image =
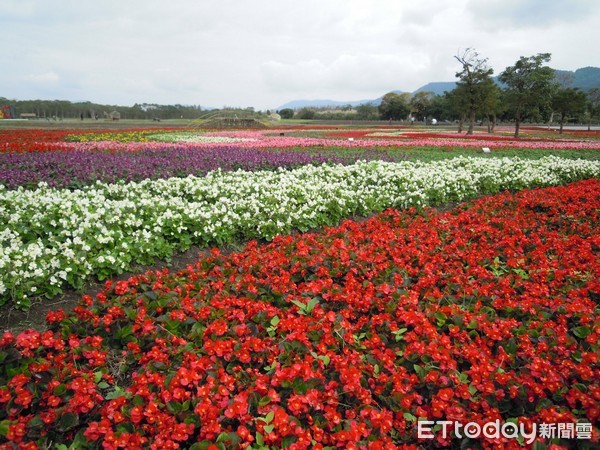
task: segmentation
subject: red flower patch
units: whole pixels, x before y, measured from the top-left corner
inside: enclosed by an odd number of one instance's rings
[[[48,315],[49,332],[27,331],[16,337],[6,333],[0,341],[0,437],[7,445],[47,445],[58,442],[93,448],[246,448],[251,445],[293,449],[320,448],[389,449],[428,444],[417,437],[417,419],[486,423],[514,419],[524,424],[586,421],[593,424],[592,441],[597,442],[600,417],[600,349],[599,180],[589,180],[567,186],[488,197],[442,214],[428,208],[423,213],[388,211],[361,223],[349,221],[321,233],[279,237],[268,245],[249,244],[242,252],[224,256],[217,251],[180,273],[150,272],[111,284],[94,300],[87,296],[73,313],[54,312]],[[453,435],[430,442],[439,445],[457,444]],[[481,440],[483,448],[496,448],[498,442]]]

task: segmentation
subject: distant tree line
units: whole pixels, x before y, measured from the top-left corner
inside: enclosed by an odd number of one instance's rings
[[[544,53],[528,57],[522,57],[513,65],[508,67],[499,75],[499,84],[492,79],[493,69],[488,66],[487,58],[483,58],[474,49],[467,49],[454,57],[460,64],[461,70],[456,73],[458,80],[456,88],[439,96],[429,92],[403,93],[391,92],[384,95],[378,107],[371,103],[363,104],[354,108],[349,105],[342,108],[304,108],[293,110],[288,108],[278,111],[282,118],[315,119],[407,121],[414,123],[448,122],[457,123],[459,132],[473,133],[475,124],[486,124],[489,132],[493,133],[496,122],[515,122],[515,137],[519,136],[520,125],[525,121],[544,123],[557,122],[562,133],[564,123],[573,122],[590,124],[600,119],[600,89],[593,88],[585,92],[568,86],[569,82],[561,72],[550,68],[544,64],[550,61],[550,54]]]
[[[36,118],[57,119],[101,119],[106,118],[115,112],[123,119],[195,119],[207,112],[198,105],[164,105],[143,103],[130,106],[105,105],[88,102],[73,102],[61,100],[10,100],[0,96],[0,106],[11,106],[3,111],[9,112],[17,119],[23,114],[35,114]]]

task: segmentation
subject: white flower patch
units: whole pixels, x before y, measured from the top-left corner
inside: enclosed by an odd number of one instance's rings
[[[225,144],[256,141],[258,139],[246,138],[239,138],[223,136],[207,135],[189,132],[173,132],[169,133],[162,133],[150,135],[149,139],[153,141],[163,142],[186,143],[202,143]]]

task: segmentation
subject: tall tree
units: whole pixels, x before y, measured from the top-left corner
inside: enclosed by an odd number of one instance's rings
[[[541,110],[550,105],[553,93],[557,87],[554,77],[554,70],[542,64],[551,60],[551,53],[542,53],[537,55],[528,57],[522,57],[512,66],[507,67],[500,75],[499,80],[507,85],[507,100],[515,120],[515,138],[519,137],[520,125],[523,119],[536,114]]]
[[[366,103],[356,106],[356,115],[357,119],[362,120],[378,120],[379,116],[378,108],[374,105],[370,103]]]
[[[503,110],[502,91],[500,87],[495,83],[493,79],[489,78],[481,85],[482,96],[480,106],[481,113],[487,117],[487,129],[488,133],[494,133],[498,114]]]
[[[432,118],[439,120],[448,120],[450,117],[449,107],[446,100],[446,97],[441,95],[435,95],[431,98],[431,102],[429,106],[428,111]]]
[[[467,95],[462,91],[466,90],[464,85],[460,85],[456,87],[456,88],[449,92],[446,92],[445,95],[448,105],[450,105],[450,112],[453,118],[456,118],[458,121],[458,128],[457,133],[462,133],[464,124],[468,111],[468,105],[465,100]]]
[[[410,107],[411,113],[414,113],[417,119],[426,121],[429,112],[429,108],[432,102],[434,94],[428,91],[421,91],[415,93],[410,100]]]
[[[565,119],[568,115],[576,115],[583,114],[586,108],[587,98],[585,94],[576,88],[562,88],[557,90],[552,99],[552,107],[553,111],[558,112],[560,116],[560,125],[559,134],[563,134],[563,127]]]
[[[294,115],[294,110],[290,108],[285,108],[277,112],[280,114],[280,115],[282,119],[292,119]]]
[[[587,93],[588,102],[587,106],[588,126],[588,131],[592,130],[591,129],[591,122],[594,117],[598,118],[600,115],[600,88],[591,88]]]
[[[378,108],[381,118],[387,120],[404,120],[410,112],[410,109],[408,103],[409,94],[400,94],[393,92],[389,92],[383,96],[382,100]]]
[[[464,96],[464,101],[467,106],[467,111],[469,123],[467,134],[469,135],[473,134],[476,116],[477,111],[482,109],[482,104],[485,99],[485,95],[491,93],[490,88],[485,88],[487,82],[490,80],[494,70],[488,66],[487,58],[481,58],[477,52],[473,49],[467,48],[463,53],[455,56],[462,66],[462,70],[456,73],[456,77],[461,80],[456,84],[463,87],[459,90],[459,94]]]

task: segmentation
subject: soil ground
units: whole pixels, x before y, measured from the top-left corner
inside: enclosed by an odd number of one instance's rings
[[[7,331],[16,334],[26,329],[32,328],[40,331],[46,328],[46,323],[45,319],[48,312],[59,309],[68,312],[78,305],[83,295],[89,295],[93,297],[104,289],[105,282],[95,279],[87,282],[82,290],[66,289],[63,294],[52,299],[41,298],[33,301],[30,309],[26,311],[17,309],[11,304],[0,305],[0,335]],[[210,252],[210,248],[202,248],[195,246],[186,251],[173,256],[169,262],[162,260],[151,266],[136,265],[129,271],[110,279],[115,280],[125,280],[134,275],[151,270],[160,270],[167,267],[170,272],[177,272],[196,262],[203,256]],[[242,249],[242,244],[219,247],[222,254],[230,253]]]
[[[46,326],[45,318],[47,313],[60,308],[67,312],[72,310],[79,302],[83,295],[87,294],[93,297],[104,288],[104,281],[92,280],[86,283],[82,290],[66,289],[62,295],[52,299],[43,298],[34,300],[30,309],[26,311],[17,309],[11,304],[0,305],[0,332],[9,331],[15,334],[29,328],[43,330]],[[203,252],[199,247],[194,247],[183,253],[177,255],[172,258],[171,262],[161,261],[152,266],[136,266],[129,271],[111,279],[116,280],[127,279],[132,275],[145,272],[149,270],[167,268],[171,271],[175,272],[186,267],[187,265],[195,263]]]

